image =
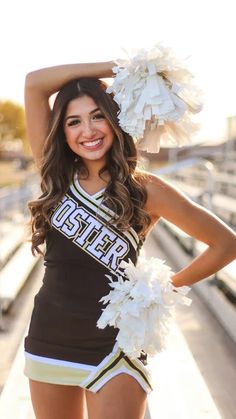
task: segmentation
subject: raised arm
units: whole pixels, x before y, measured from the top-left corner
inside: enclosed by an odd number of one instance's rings
[[[71,64],[63,65],[40,69],[27,74],[25,82],[25,110],[27,134],[36,164],[40,162],[43,143],[48,133],[48,128],[51,110],[49,104],[49,100],[50,96],[60,90],[62,86],[71,80],[82,77],[93,77],[104,78],[113,77],[112,68],[115,64],[111,61],[108,62]]]

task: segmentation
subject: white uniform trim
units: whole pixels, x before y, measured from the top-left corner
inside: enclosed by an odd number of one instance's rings
[[[102,201],[102,197],[98,200],[93,198],[93,196],[85,196],[84,193],[79,190],[72,184],[70,188],[72,192],[81,202],[85,204],[93,210],[93,211],[106,220],[110,220],[110,216],[115,216],[117,217],[114,212],[101,203]],[[126,231],[122,232],[129,240],[133,246],[136,251],[140,240],[135,230],[131,227],[130,227],[129,231]]]

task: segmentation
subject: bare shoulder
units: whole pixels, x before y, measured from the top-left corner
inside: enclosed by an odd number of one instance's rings
[[[165,189],[170,188],[177,191],[177,188],[176,188],[169,182],[165,180],[160,176],[158,176],[150,172],[143,170],[139,170],[139,174],[140,173],[143,180],[143,185],[146,187],[148,194],[156,193],[157,190],[160,190],[161,193]]]
[[[161,190],[166,187],[170,186],[170,183],[165,180],[160,176],[158,176],[152,173],[142,170],[141,173],[143,174],[143,178],[146,179],[146,183],[145,185],[148,191],[151,192],[152,192],[153,189],[160,188]]]
[[[158,176],[144,171],[143,174],[143,183],[147,191],[147,200],[145,208],[152,218],[153,222],[155,222],[160,218],[164,218],[177,226],[190,235],[208,244],[213,243],[217,243],[221,240],[232,243],[236,241],[236,235],[222,220],[213,213],[199,204],[193,201],[179,189],[174,185]]]
[[[142,170],[141,173],[143,177],[143,185],[145,186],[147,193],[147,202],[146,207],[147,211],[158,218],[165,215],[166,210],[170,205],[173,206],[173,202],[178,203],[193,204],[193,202],[179,189],[170,182],[166,180],[161,177],[146,171]]]

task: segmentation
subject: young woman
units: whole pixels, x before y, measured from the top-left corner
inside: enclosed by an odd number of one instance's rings
[[[186,267],[172,276],[174,286],[190,285],[212,274],[233,260],[236,255],[236,237],[233,231],[214,215],[188,198],[162,179],[137,168],[137,151],[133,139],[119,127],[117,116],[118,107],[110,94],[106,93],[106,85],[100,78],[112,77],[113,62],[65,65],[43,69],[27,74],[25,88],[25,106],[28,136],[35,161],[40,171],[42,194],[38,199],[29,203],[32,217],[32,249],[34,253],[42,252],[39,246],[46,241],[46,250],[44,256],[45,271],[42,286],[36,296],[28,334],[25,340],[25,373],[29,379],[32,402],[37,419],[85,419],[86,403],[89,419],[140,419],[144,417],[147,395],[152,389],[150,373],[147,366],[147,354],[141,351],[139,359],[131,360],[116,345],[117,329],[109,327],[102,330],[95,327],[103,306],[98,300],[110,291],[107,275],[116,276],[121,261],[131,259],[135,264],[140,249],[146,236],[161,217],[175,224],[190,235],[207,244],[208,248]],[[52,110],[49,105],[49,97],[58,91]]]

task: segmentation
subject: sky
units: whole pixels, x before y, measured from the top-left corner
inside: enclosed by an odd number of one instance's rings
[[[5,0],[1,5],[0,37],[1,44],[0,85],[0,100],[9,99],[23,105],[24,78],[29,71],[44,67],[69,63],[107,61],[124,56],[123,48],[149,48],[159,42],[173,49],[178,57],[186,60],[187,65],[194,74],[196,83],[204,93],[204,106],[202,112],[195,119],[201,127],[195,140],[201,141],[221,138],[226,132],[226,117],[236,114],[235,100],[236,96],[235,9],[235,0],[168,0],[160,2],[156,0],[146,0],[142,2],[123,0],[118,1],[104,0],[69,0],[65,1],[35,0]]]

